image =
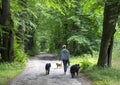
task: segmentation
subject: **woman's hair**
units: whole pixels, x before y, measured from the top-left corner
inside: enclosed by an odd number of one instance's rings
[[[61,46],[64,48],[66,48],[66,45]]]

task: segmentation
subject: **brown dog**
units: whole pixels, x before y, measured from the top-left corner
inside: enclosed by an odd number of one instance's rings
[[[60,63],[56,63],[57,68],[60,67],[62,67],[62,62]]]

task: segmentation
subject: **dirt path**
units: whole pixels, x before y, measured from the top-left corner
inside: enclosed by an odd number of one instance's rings
[[[79,74],[79,76],[75,78],[71,78],[71,76],[69,72],[69,68],[68,70],[66,74],[67,75],[64,75],[63,68],[62,66],[62,68],[58,68],[58,70],[55,63],[59,61],[55,60],[52,59],[54,59],[53,55],[49,54],[41,54],[43,55],[38,55],[33,58],[30,59],[27,64],[26,68],[23,73],[16,77],[10,84],[11,85],[91,85],[91,83],[81,74]],[[51,70],[49,75],[45,75],[45,64],[47,63],[50,62],[51,64]],[[48,59],[50,60],[47,60]]]

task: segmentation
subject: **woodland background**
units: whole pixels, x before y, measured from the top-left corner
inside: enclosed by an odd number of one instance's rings
[[[115,47],[118,51],[119,47],[120,35],[119,30],[120,32],[119,25],[119,0],[89,0],[91,1],[83,0],[10,0],[12,1],[6,0],[1,0],[0,3],[0,25],[0,47],[1,61],[5,62],[6,61],[23,61],[25,57],[23,56],[27,54],[32,55],[36,54],[40,52],[48,52],[56,54],[57,53],[58,54],[63,44],[66,44],[71,54],[75,56],[80,55],[89,54],[93,55],[94,52],[99,52],[99,56],[98,65],[103,67],[107,65],[107,66],[111,66],[111,62],[112,54],[113,42]],[[115,42],[113,41],[114,39],[114,33],[115,35]]]
[[[53,53],[54,54],[59,55],[59,53],[63,44],[66,44],[68,49],[70,52],[73,59],[88,57],[89,58],[93,58],[97,59],[95,64],[99,67],[103,67],[103,69],[100,73],[102,73],[104,69],[104,67],[111,67],[113,63],[113,67],[116,67],[110,71],[107,68],[107,72],[111,72],[106,75],[110,77],[106,80],[107,84],[102,84],[105,85],[111,85],[107,82],[109,82],[113,76],[112,74],[116,73],[115,81],[119,81],[118,79],[120,75],[117,74],[119,69],[119,64],[118,62],[120,54],[119,55],[120,47],[120,21],[119,17],[120,13],[120,1],[118,0],[0,0],[0,63],[0,67],[1,72],[5,72],[5,69],[10,70],[8,69],[14,68],[14,70],[18,69],[19,65],[24,64],[27,62],[28,56],[32,56],[40,53],[41,52]],[[83,68],[87,69],[87,73],[91,72],[91,69],[93,72],[95,68],[94,67],[89,69],[90,62],[86,61],[82,61],[83,67]],[[96,70],[95,69],[96,73],[100,74],[98,70]],[[93,78],[98,78],[96,74],[96,77],[94,74]],[[100,77],[101,79],[105,79],[104,77]],[[93,75],[87,74],[91,77]],[[10,67],[12,63],[13,67]]]

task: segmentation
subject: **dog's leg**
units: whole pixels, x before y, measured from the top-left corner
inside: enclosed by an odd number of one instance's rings
[[[71,73],[71,77],[73,78],[73,73]]]
[[[78,75],[78,70],[77,72],[77,77]]]
[[[73,79],[75,76],[75,71],[73,74]]]
[[[49,74],[49,70],[47,70],[47,76]]]
[[[48,71],[48,75],[50,71],[50,70],[49,68]]]
[[[71,73],[71,77],[74,78],[75,74],[76,73]]]

